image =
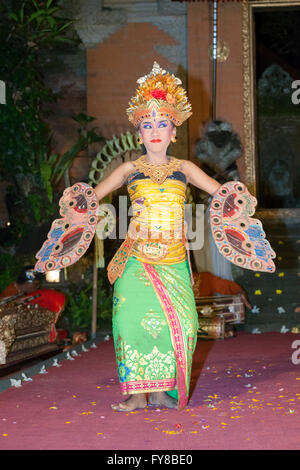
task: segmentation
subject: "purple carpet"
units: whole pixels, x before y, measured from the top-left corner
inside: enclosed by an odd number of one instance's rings
[[[292,362],[292,354],[296,352],[291,345],[297,339],[300,359],[300,346],[299,335],[274,333],[254,334],[239,333],[236,338],[212,342],[199,341],[194,358],[190,404],[182,411],[152,407],[128,413],[111,411],[110,404],[122,400],[117,379],[113,343],[112,339],[99,343],[97,349],[91,348],[73,360],[63,360],[60,367],[49,367],[46,374],[33,375],[31,382],[23,382],[20,388],[12,387],[0,393],[0,449],[5,450],[200,450],[228,449],[239,450],[300,450],[300,366]]]

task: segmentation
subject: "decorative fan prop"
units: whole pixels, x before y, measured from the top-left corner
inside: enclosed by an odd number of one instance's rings
[[[251,195],[246,187],[243,183],[235,181],[231,181],[222,185],[212,200],[210,212],[210,218],[212,233],[218,249],[221,254],[232,263],[244,268],[250,269],[256,271],[271,272],[275,272],[275,265],[272,260],[276,255],[266,238],[260,221],[249,216],[254,214],[257,203],[256,198]]]
[[[73,185],[65,190],[59,202],[61,218],[54,220],[46,240],[36,256],[38,260],[35,266],[35,271],[44,272],[64,268],[73,264],[81,258],[88,248],[94,236],[97,223],[97,216],[98,202],[93,188],[85,183],[80,182]]]

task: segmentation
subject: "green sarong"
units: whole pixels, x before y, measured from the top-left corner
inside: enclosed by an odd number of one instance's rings
[[[192,359],[197,340],[198,319],[191,282],[188,260],[174,264],[154,264],[144,263],[130,256],[125,267],[122,277],[117,279],[114,285],[113,308],[113,332],[119,380],[122,394],[147,393],[151,392],[164,391],[178,399],[178,409],[184,407],[188,401]]]

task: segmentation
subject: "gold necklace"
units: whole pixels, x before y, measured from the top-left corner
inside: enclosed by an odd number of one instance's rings
[[[152,181],[158,184],[162,184],[168,176],[170,176],[174,171],[179,169],[182,163],[180,159],[176,159],[175,157],[170,157],[170,161],[168,163],[156,164],[151,164],[146,161],[146,155],[142,155],[142,156],[132,163],[137,167],[137,169],[141,172],[150,177]]]

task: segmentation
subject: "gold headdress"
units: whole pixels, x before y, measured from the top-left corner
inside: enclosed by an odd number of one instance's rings
[[[162,69],[157,62],[154,62],[152,70],[149,74],[142,77],[137,80],[139,86],[136,91],[136,95],[131,99],[127,113],[129,120],[134,126],[138,126],[139,123],[146,118],[151,118],[166,117],[177,126],[180,126],[185,120],[191,116],[191,106],[187,98],[185,89],[179,85],[183,84],[180,79]]]

